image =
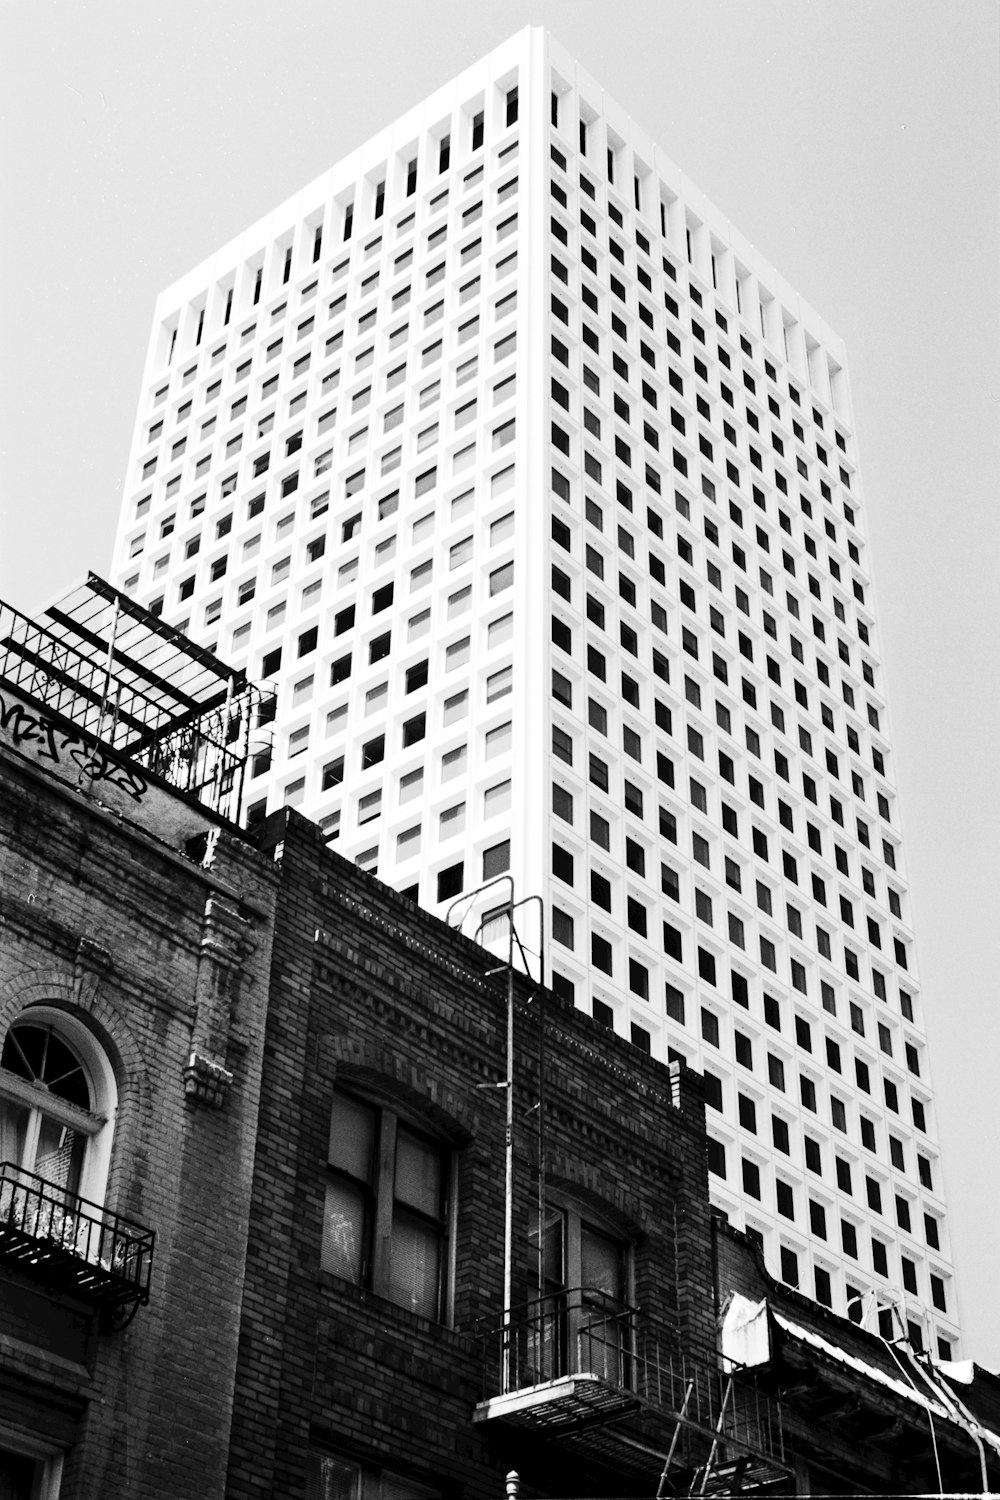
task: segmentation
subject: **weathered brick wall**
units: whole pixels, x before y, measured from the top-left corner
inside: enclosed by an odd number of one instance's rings
[[[517,1466],[535,1488],[582,1493],[588,1476],[562,1457],[557,1472],[534,1444],[472,1425],[472,1408],[483,1392],[474,1327],[502,1307],[505,1094],[494,1086],[505,1072],[506,982],[488,954],[327,850],[313,824],[284,812],[264,832],[282,868],[237,1390],[227,1496],[301,1496],[310,1441],[472,1498],[501,1495],[505,1470]],[[677,1068],[672,1074],[578,1012],[546,996],[546,1173],[551,1184],[633,1240],[636,1300],[648,1325],[669,1342],[715,1339],[703,1102],[700,1078]],[[436,1123],[457,1148],[457,1212],[452,1326],[441,1326],[319,1270],[331,1091],[337,1081],[388,1091]],[[537,1000],[521,985],[517,1001],[515,1299],[535,1296],[526,1243],[536,1192]]]
[[[715,1273],[720,1313],[731,1293],[735,1292],[753,1301],[769,1295],[776,1284],[766,1270],[761,1254],[745,1234],[733,1229],[724,1219],[716,1218],[713,1222],[713,1242],[716,1269]]]
[[[112,1063],[119,1093],[106,1205],[157,1231],[151,1299],[124,1332],[102,1334],[81,1325],[81,1310],[39,1297],[8,1276],[0,1308],[0,1414],[70,1447],[61,1494],[68,1500],[176,1500],[177,1496],[221,1494],[227,1454],[270,958],[270,925],[276,880],[266,858],[207,818],[200,819],[209,847],[199,865],[145,832],[140,805],[130,822],[5,751],[0,761],[0,1038],[29,1005],[43,1003],[63,1008],[90,1027]],[[201,1042],[235,1078],[221,1110],[194,1102],[185,1094],[185,1069],[193,1046]]]

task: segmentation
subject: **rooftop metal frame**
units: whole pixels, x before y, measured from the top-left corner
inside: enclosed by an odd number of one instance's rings
[[[252,713],[259,696],[242,669],[234,669],[92,572],[34,620],[0,600],[0,681],[43,706],[94,751],[98,746],[114,760],[132,762],[231,819],[239,816]]]

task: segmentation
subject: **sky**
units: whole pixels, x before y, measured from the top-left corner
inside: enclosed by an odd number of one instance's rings
[[[154,301],[160,289],[524,24],[544,24],[847,342],[912,901],[967,1356],[1000,1371],[1000,1017],[991,924],[1000,918],[996,756],[1000,739],[997,497],[1000,492],[1000,89],[1000,8],[986,0],[632,0],[370,0],[363,6],[338,0],[179,0],[157,7],[139,0],[0,0],[5,45],[0,70],[0,598],[30,614],[60,595],[87,567],[106,576]]]

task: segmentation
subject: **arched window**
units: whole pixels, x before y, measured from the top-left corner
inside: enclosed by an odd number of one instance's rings
[[[68,1194],[102,1202],[107,1179],[117,1093],[111,1064],[91,1033],[80,1021],[55,1007],[39,1006],[26,1011],[9,1027],[0,1057],[0,1159],[39,1176]]]

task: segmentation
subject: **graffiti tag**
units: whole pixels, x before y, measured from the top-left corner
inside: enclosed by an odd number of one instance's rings
[[[119,788],[135,800],[141,800],[149,785],[134,766],[117,759],[97,740],[15,700],[8,703],[0,693],[0,730],[11,739],[16,748],[26,745],[33,746],[38,759],[59,764],[69,760],[92,782],[102,781]]]

